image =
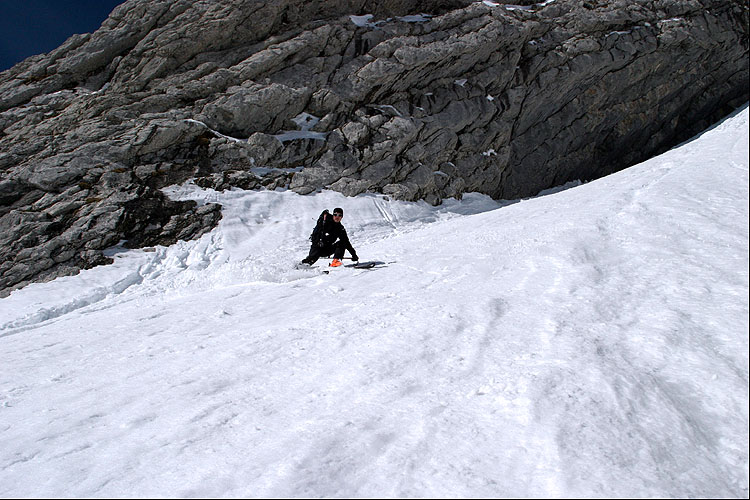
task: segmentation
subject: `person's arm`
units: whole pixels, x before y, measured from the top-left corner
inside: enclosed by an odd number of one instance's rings
[[[341,239],[345,245],[345,249],[349,251],[353,261],[357,261],[359,260],[356,252],[349,241],[348,236],[345,229],[342,227]]]

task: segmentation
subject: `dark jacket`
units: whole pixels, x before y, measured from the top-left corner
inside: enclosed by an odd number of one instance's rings
[[[344,226],[339,222],[335,222],[329,213],[325,212],[319,219],[311,236],[312,244],[321,248],[332,248],[338,240],[353,257],[357,255],[349,240]]]

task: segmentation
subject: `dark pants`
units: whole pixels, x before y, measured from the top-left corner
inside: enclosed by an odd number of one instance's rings
[[[342,259],[345,252],[345,247],[343,242],[339,241],[334,244],[321,247],[314,244],[311,246],[309,255],[301,262],[312,265],[321,257],[327,257],[333,254],[334,259]]]

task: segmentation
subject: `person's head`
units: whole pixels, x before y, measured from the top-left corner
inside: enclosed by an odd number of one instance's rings
[[[341,208],[334,208],[333,213],[334,221],[339,222],[342,220],[343,216],[343,209]]]

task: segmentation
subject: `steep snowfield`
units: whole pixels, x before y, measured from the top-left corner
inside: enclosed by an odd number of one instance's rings
[[[4,497],[509,497],[748,497],[748,108],[677,149],[604,179],[517,202],[497,202],[475,194],[439,207],[391,201],[375,194],[348,199],[330,191],[304,197],[288,192],[213,192],[186,185],[172,190],[172,196],[224,204],[224,218],[216,230],[196,241],[142,251],[111,250],[117,263],[15,292],[0,302],[0,494]],[[308,236],[321,209],[345,208],[344,223],[361,259],[385,261],[388,266],[366,271],[342,267],[321,275],[326,260],[309,272],[293,268],[308,250]]]

